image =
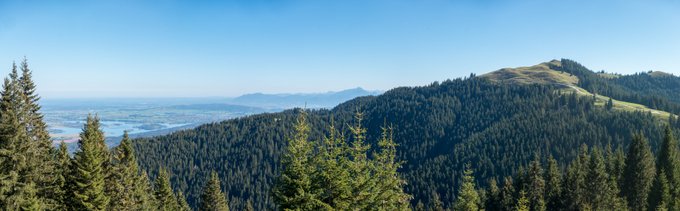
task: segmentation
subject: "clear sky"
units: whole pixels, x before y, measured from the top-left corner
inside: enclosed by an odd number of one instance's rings
[[[419,1],[383,0],[303,1],[250,0],[217,2],[203,1],[83,1],[79,0],[51,1],[0,0],[0,73],[6,76],[12,61],[27,56],[34,71],[40,94],[46,98],[97,97],[180,97],[233,96],[253,92],[279,93],[284,92],[319,92],[357,87],[385,90],[398,86],[425,85],[435,81],[465,76],[472,72],[479,74],[505,67],[524,66],[561,58],[574,59],[592,69],[623,73],[658,70],[680,74],[680,3],[674,0],[664,1],[498,1],[494,0],[452,1],[437,0]]]

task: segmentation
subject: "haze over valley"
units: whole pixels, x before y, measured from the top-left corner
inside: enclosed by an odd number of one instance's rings
[[[231,98],[223,97],[188,98],[88,98],[66,99],[45,99],[41,100],[43,114],[53,140],[57,144],[62,141],[69,143],[77,142],[87,115],[92,114],[98,115],[101,120],[101,129],[105,132],[108,146],[115,146],[121,139],[124,131],[128,132],[131,137],[147,137],[167,134],[179,130],[192,128],[202,124],[218,122],[243,116],[268,112],[276,112],[297,107],[305,107],[311,109],[329,109],[345,101],[362,96],[378,95],[379,91],[368,91],[361,88],[354,88],[335,92],[331,91],[320,93],[302,93],[268,94],[261,93],[249,94]],[[76,145],[70,145],[73,150]]]

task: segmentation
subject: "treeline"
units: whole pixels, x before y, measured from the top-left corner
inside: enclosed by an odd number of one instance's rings
[[[601,148],[582,145],[579,150],[579,155],[565,169],[561,169],[557,161],[551,156],[543,156],[536,154],[534,159],[528,166],[520,168],[517,174],[512,177],[505,177],[498,181],[494,178],[490,179],[486,189],[465,188],[470,186],[474,187],[474,179],[464,178],[463,186],[459,189],[458,198],[454,204],[454,210],[530,210],[534,211],[549,210],[680,210],[680,161],[678,143],[668,126],[665,131],[661,147],[655,158],[646,139],[640,134],[635,134],[626,154],[621,147],[614,151],[611,147]],[[421,203],[417,204],[415,210],[444,210],[443,204],[435,193],[435,200],[427,206]],[[466,204],[473,209],[460,209],[460,203]],[[470,169],[466,169],[466,177],[471,177]]]
[[[182,192],[173,192],[168,175],[163,169],[152,184],[144,170],[139,169],[136,157],[131,142],[126,133],[120,145],[110,151],[104,142],[105,138],[97,117],[89,116],[78,141],[78,149],[72,158],[68,153],[63,141],[57,150],[53,147],[46,125],[40,112],[39,99],[26,59],[24,59],[19,68],[13,64],[10,74],[4,81],[1,94],[0,111],[0,210],[191,210]],[[208,183],[204,186],[201,203],[201,210],[229,210],[226,197],[221,190],[219,179],[213,174]]]

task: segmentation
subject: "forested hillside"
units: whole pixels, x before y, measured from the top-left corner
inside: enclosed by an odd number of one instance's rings
[[[499,179],[517,174],[537,156],[545,160],[547,156],[553,157],[560,172],[579,155],[579,148],[584,144],[596,148],[626,149],[636,131],[647,136],[652,149],[657,149],[666,119],[660,119],[647,112],[624,112],[611,110],[595,104],[595,97],[579,95],[575,91],[565,93],[561,84],[522,84],[497,82],[471,75],[467,78],[436,82],[426,86],[396,88],[376,97],[360,97],[342,104],[331,110],[308,110],[308,120],[313,138],[322,138],[332,121],[339,130],[349,134],[347,126],[356,112],[363,112],[363,125],[367,128],[366,140],[375,145],[380,136],[380,128],[387,124],[394,128],[394,140],[397,144],[397,158],[405,163],[400,171],[406,181],[405,192],[414,196],[410,204],[433,208],[439,200],[442,207],[451,207],[461,184],[464,167],[468,163],[478,186],[487,187],[491,178]],[[169,171],[173,187],[186,193],[189,205],[198,206],[200,192],[210,171],[216,171],[228,196],[231,209],[241,209],[251,206],[258,210],[276,208],[271,190],[281,167],[279,163],[286,144],[286,137],[291,137],[294,120],[301,110],[288,110],[283,112],[257,115],[210,124],[164,136],[134,140],[134,144],[141,167],[155,176],[161,166]],[[647,77],[642,74],[606,79],[570,60],[562,60],[561,65],[549,68],[578,76],[578,85],[590,92],[608,96],[618,100],[633,102],[668,111],[680,111],[673,98],[674,90],[680,87],[670,85],[680,81],[677,77]],[[644,89],[636,89],[624,77],[637,77],[629,80],[648,80]],[[679,124],[673,121],[674,129]]]
[[[651,108],[662,110],[674,113],[680,113],[680,83],[679,77],[668,74],[648,72],[642,72],[630,75],[614,75],[614,77],[605,77],[590,70],[577,62],[566,59],[562,59],[559,65],[551,65],[551,68],[569,73],[575,75],[579,78],[578,86],[583,88],[592,93],[603,95],[619,100],[646,105]]]

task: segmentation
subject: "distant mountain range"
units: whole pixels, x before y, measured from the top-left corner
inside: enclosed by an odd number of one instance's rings
[[[359,87],[345,90],[335,92],[317,93],[278,94],[272,94],[256,93],[243,95],[229,100],[229,104],[257,107],[269,109],[294,108],[294,107],[319,108],[331,108],[343,102],[362,96],[371,96],[383,93],[379,91],[369,91]]]

